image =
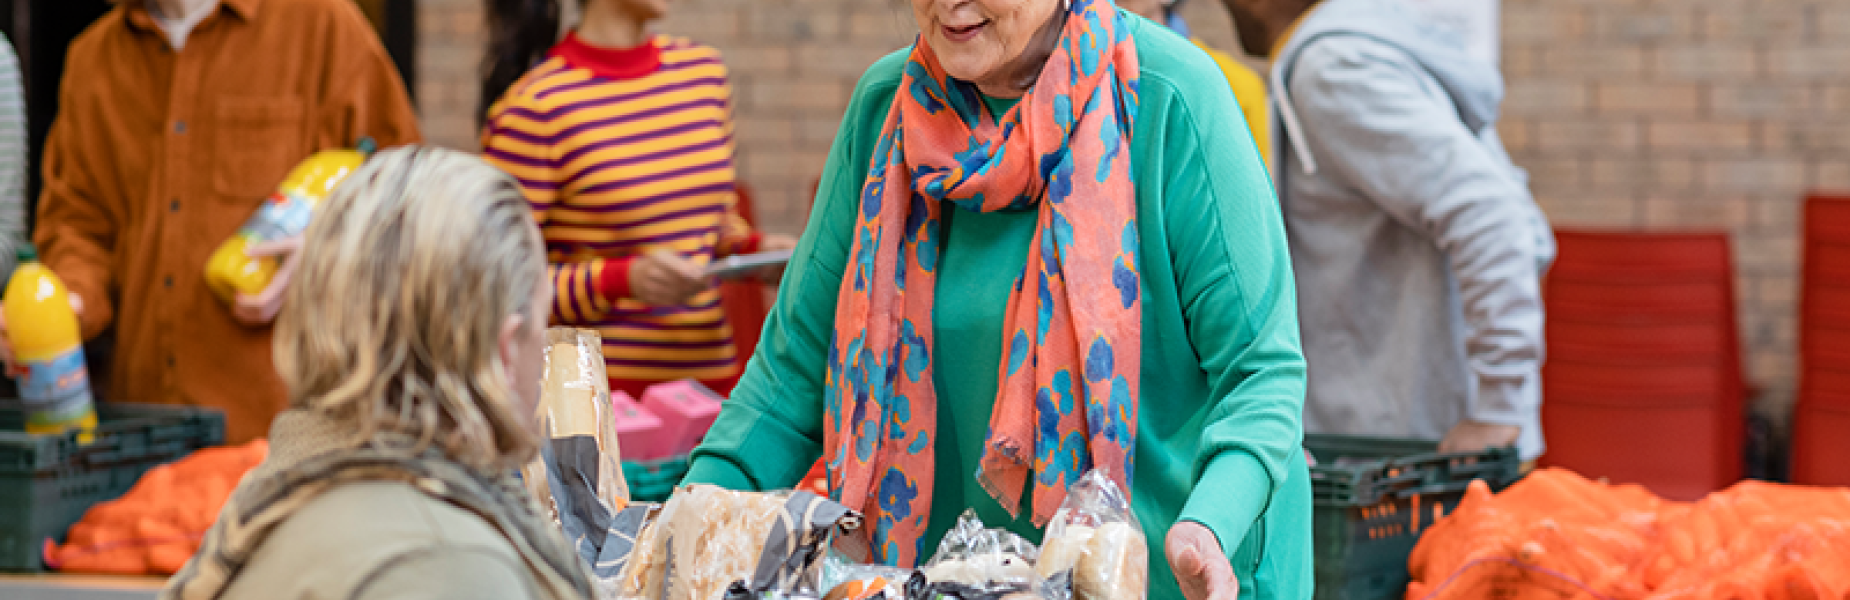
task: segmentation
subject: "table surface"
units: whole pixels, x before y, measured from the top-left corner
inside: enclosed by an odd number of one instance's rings
[[[163,577],[44,573],[35,574],[16,573],[0,573],[0,597],[9,600],[153,600],[167,580]]]

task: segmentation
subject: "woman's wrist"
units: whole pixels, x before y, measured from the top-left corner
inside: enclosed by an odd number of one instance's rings
[[[608,302],[613,303],[632,296],[632,288],[630,280],[630,273],[635,257],[625,257],[605,259],[596,284],[598,293]]]
[[[1230,553],[1237,548],[1267,508],[1276,486],[1271,477],[1257,458],[1242,450],[1224,450],[1207,462],[1193,491],[1178,517],[1178,521],[1193,521],[1201,524],[1214,533],[1224,550]]]

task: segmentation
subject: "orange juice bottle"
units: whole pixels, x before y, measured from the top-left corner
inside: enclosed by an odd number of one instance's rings
[[[0,307],[4,312],[8,337],[17,363],[26,371],[19,380],[19,393],[27,409],[26,433],[59,433],[72,428],[81,429],[80,441],[86,443],[92,439],[97,422],[77,317],[70,304],[67,290],[58,277],[38,261],[35,250],[29,244],[19,250],[19,264],[6,288]]]
[[[251,246],[297,235],[305,230],[315,208],[333,189],[362,164],[370,151],[372,141],[362,140],[359,150],[328,150],[317,153],[297,165],[272,194],[234,235],[219,246],[208,259],[205,274],[209,289],[227,303],[233,302],[239,293],[256,294],[266,288],[274,277],[279,265],[275,257],[251,257],[247,252]]]

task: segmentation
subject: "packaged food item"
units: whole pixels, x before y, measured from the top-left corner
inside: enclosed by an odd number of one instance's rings
[[[1071,595],[1070,573],[1059,573],[1050,578],[1041,576],[1034,567],[1042,552],[1034,544],[1008,531],[986,528],[973,511],[965,511],[951,530],[946,534],[933,558],[920,571],[920,576],[909,582],[906,591],[909,600],[1024,600],[1032,599],[1069,600]]]
[[[607,547],[613,545],[612,528],[627,507],[628,490],[620,466],[621,456],[616,434],[602,352],[602,338],[595,330],[549,328],[540,402],[536,408],[542,434],[541,456],[521,470],[524,483],[585,560],[594,567],[613,558]]]
[[[68,291],[60,279],[38,259],[35,249],[29,243],[18,250],[19,263],[7,286],[0,306],[8,325],[7,334],[19,368],[24,371],[18,381],[18,391],[26,409],[25,432],[31,434],[60,433],[73,428],[80,430],[79,441],[86,444],[92,441],[97,422],[78,319],[69,302]]]
[[[822,600],[903,600],[905,596],[905,585],[917,570],[875,565],[855,564],[839,554],[831,553],[825,561],[822,574],[822,589],[828,590]]]
[[[830,591],[822,600],[902,600],[904,596],[903,586],[905,579],[896,579],[886,576],[873,576],[865,578],[859,578],[844,582],[839,585],[832,587]],[[906,578],[911,576],[908,570]]]
[[[908,581],[905,590],[907,600],[1072,600],[1070,573],[1063,573],[1050,580],[1035,582],[991,582],[979,584],[969,584],[952,581],[931,581],[922,571]]]
[[[621,598],[620,592],[624,587],[620,578],[631,560],[646,560],[652,555],[636,550],[650,543],[643,537],[649,527],[659,516],[662,506],[658,504],[632,504],[619,510],[609,523],[605,542],[596,561],[592,564],[593,580],[598,598]]]
[[[997,529],[987,529],[973,511],[966,510],[941,542],[938,551],[922,570],[930,582],[953,582],[969,584],[1004,583],[1032,583],[1039,580],[1034,565],[1040,552],[1032,543],[1008,531]]]
[[[229,305],[239,293],[256,294],[265,289],[274,277],[279,264],[274,257],[252,257],[247,254],[248,249],[257,244],[289,238],[300,234],[306,229],[314,209],[341,182],[361,165],[372,150],[372,140],[361,140],[358,150],[328,150],[316,153],[297,165],[272,194],[231,238],[222,243],[209,258],[204,274],[210,290]]]
[[[819,597],[821,561],[831,535],[838,530],[851,530],[860,526],[859,515],[839,504],[805,492],[763,493],[736,492],[697,484],[678,490],[663,507],[659,516],[639,533],[632,555],[618,577],[617,596],[655,600],[710,600],[728,595],[738,581],[749,594]]]
[[[621,598],[633,598],[643,600],[658,600],[662,598],[663,584],[666,577],[669,558],[667,549],[668,527],[663,522],[658,512],[657,516],[644,525],[636,537],[630,554],[625,560],[616,580],[616,595]]]
[[[1036,571],[1044,578],[1071,571],[1074,592],[1078,600],[1142,600],[1148,594],[1148,550],[1146,538],[1123,491],[1106,473],[1093,469],[1069,488],[1067,498],[1049,524]]]

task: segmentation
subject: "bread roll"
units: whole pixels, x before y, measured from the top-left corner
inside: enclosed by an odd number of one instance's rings
[[[1090,537],[1079,560],[1074,583],[1078,600],[1142,600],[1147,596],[1148,582],[1148,551],[1144,537],[1128,523],[1112,522],[1100,525]]]
[[[1036,571],[1042,579],[1049,579],[1060,573],[1075,569],[1094,535],[1094,528],[1076,524],[1064,524],[1056,519],[1056,527],[1050,528],[1048,537],[1044,541]]]

